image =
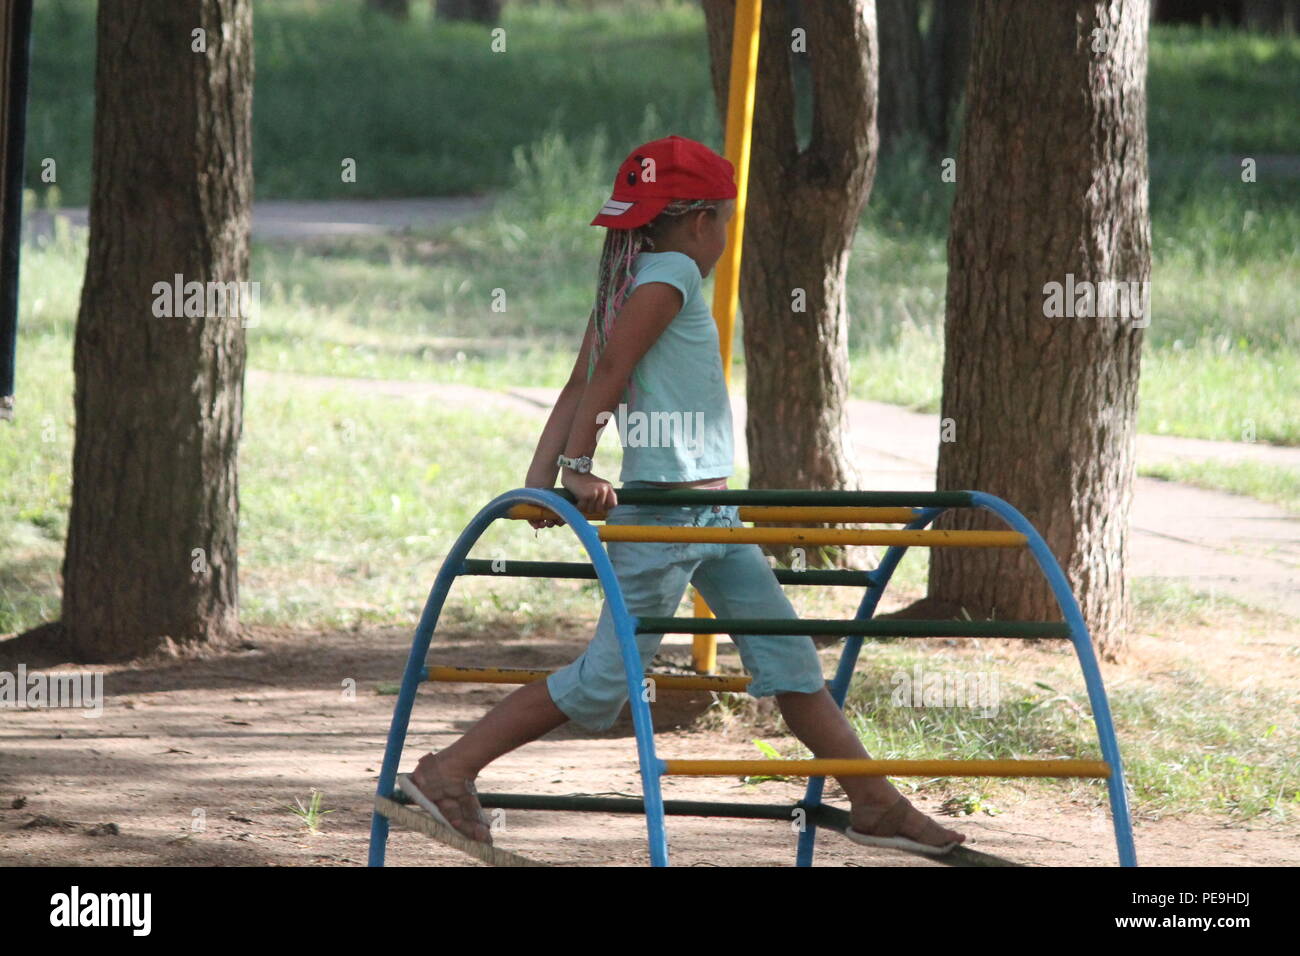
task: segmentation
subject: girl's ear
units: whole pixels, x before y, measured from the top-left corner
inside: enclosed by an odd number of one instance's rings
[[[699,210],[692,223],[692,230],[697,238],[706,234],[709,220],[717,217],[718,213],[718,207],[714,206]]]

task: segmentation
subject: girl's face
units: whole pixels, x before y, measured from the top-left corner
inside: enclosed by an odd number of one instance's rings
[[[725,200],[714,213],[700,216],[692,238],[696,240],[696,250],[693,256],[699,265],[702,276],[708,275],[726,248],[728,224],[735,211],[735,200]]]
[[[662,235],[655,238],[655,252],[677,251],[690,256],[696,263],[702,276],[708,275],[725,249],[727,242],[727,226],[735,210],[735,199],[722,201],[715,209],[685,215]]]

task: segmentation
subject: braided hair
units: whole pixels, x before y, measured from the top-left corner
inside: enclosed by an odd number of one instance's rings
[[[596,298],[591,317],[595,327],[595,338],[589,358],[588,379],[593,375],[598,359],[605,349],[616,317],[626,300],[633,280],[632,264],[639,253],[653,250],[655,239],[672,220],[695,211],[718,208],[723,200],[673,200],[652,222],[634,229],[608,228],[600,261]]]

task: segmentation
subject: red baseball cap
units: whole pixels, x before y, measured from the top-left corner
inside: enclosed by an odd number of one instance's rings
[[[614,182],[613,194],[591,224],[620,229],[633,229],[651,222],[672,200],[689,199],[723,200],[735,198],[737,194],[732,163],[703,144],[680,136],[672,135],[645,144],[632,151],[620,166]]]

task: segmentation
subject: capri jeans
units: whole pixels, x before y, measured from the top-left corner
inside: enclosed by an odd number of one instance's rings
[[[637,617],[675,616],[688,583],[694,585],[718,617],[798,618],[760,548],[756,544],[729,543],[725,544],[626,542],[608,542],[608,553],[630,614]],[[629,695],[625,671],[609,605],[605,602],[594,637],[579,659],[548,676],[547,687],[554,704],[573,721],[590,730],[607,730],[616,720]],[[809,635],[733,635],[742,663],[752,678],[748,691],[755,698],[791,692],[814,693],[825,686],[820,659]],[[617,505],[607,516],[606,525],[712,526],[735,527],[741,523],[735,506]],[[642,673],[662,642],[663,634],[637,634]]]

